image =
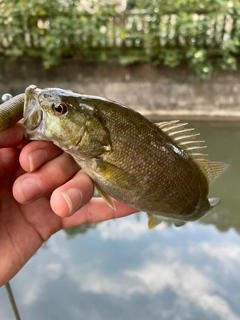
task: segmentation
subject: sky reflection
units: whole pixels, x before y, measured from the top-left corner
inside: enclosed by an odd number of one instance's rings
[[[181,319],[222,319],[235,320],[240,319],[240,282],[239,278],[240,258],[240,236],[233,230],[226,233],[221,233],[213,226],[205,226],[198,223],[188,224],[181,228],[169,227],[166,223],[149,232],[147,228],[144,214],[137,223],[134,216],[126,218],[99,224],[95,230],[91,230],[83,236],[79,236],[66,241],[66,234],[62,232],[57,233],[47,243],[22,270],[12,282],[12,286],[18,303],[19,309],[23,319],[109,319]],[[12,319],[9,315],[10,306],[3,302],[4,291],[0,289],[0,310],[1,319]]]

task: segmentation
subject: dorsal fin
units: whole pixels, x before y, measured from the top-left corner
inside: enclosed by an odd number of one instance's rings
[[[182,123],[177,120],[172,121],[164,122],[163,122],[155,124],[160,128],[160,129],[173,139],[176,143],[196,160],[199,160],[199,158],[203,158],[207,156],[208,155],[200,152],[198,151],[200,150],[206,148],[206,146],[201,144],[205,142],[206,141],[200,140],[196,140],[196,137],[200,135],[199,133],[189,133],[195,129],[193,128],[186,128],[184,127],[188,124],[186,123]],[[197,150],[198,152],[194,152]],[[188,133],[190,134],[185,134]]]
[[[230,165],[223,162],[219,162],[213,161],[206,159],[200,159],[202,160],[198,160],[198,162],[206,174],[209,183],[211,183],[216,180],[217,176],[218,177],[226,170],[230,167]]]
[[[185,150],[199,165],[202,169],[208,179],[209,183],[211,183],[226,170],[229,166],[228,164],[221,162],[217,162],[206,159],[208,155],[200,151],[207,147],[202,144],[206,141],[200,140],[196,140],[196,137],[201,134],[197,133],[185,134],[195,129],[191,128],[184,128],[188,123],[182,123],[177,120],[172,121],[157,123],[156,125],[176,142],[178,146]]]
[[[157,123],[154,124],[157,126],[162,129],[163,128],[165,127],[179,122],[179,120],[174,120],[170,121],[166,121]]]

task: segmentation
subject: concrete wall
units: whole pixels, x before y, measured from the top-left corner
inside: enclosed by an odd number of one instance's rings
[[[82,62],[78,60],[64,60],[61,66],[46,70],[42,68],[40,61],[33,59],[23,58],[25,59],[0,59],[0,95],[6,92],[16,94],[24,91],[27,86],[31,84],[35,84],[41,88],[50,87],[59,87],[65,89],[70,89],[79,93],[99,95],[114,100],[131,107],[151,118],[178,118],[191,119],[240,120],[240,71],[234,72],[217,72],[208,80],[201,80],[184,67],[172,69],[161,67],[155,68],[148,64],[143,65],[121,66],[116,63],[110,63],[100,64],[87,62]]]

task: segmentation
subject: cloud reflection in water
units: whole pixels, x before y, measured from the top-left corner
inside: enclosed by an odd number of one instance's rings
[[[76,237],[67,241],[64,232],[57,233],[47,243],[47,248],[41,249],[12,282],[20,310],[24,319],[35,319],[50,318],[53,313],[55,319],[104,319],[129,320],[136,316],[139,320],[172,319],[217,319],[240,320],[239,296],[240,292],[240,281],[238,276],[240,264],[240,238],[235,232],[231,231],[221,234],[213,226],[204,226],[196,223],[180,228],[170,227],[164,224],[152,231],[148,231],[145,217],[138,222],[133,216],[115,221],[103,222],[83,236]]]

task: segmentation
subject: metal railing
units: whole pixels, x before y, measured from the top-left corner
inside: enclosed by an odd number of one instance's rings
[[[208,47],[223,47],[225,42],[240,36],[240,16],[234,9],[231,14],[227,12],[192,12],[188,11],[170,12],[166,12],[159,9],[152,13],[137,11],[124,12],[110,16],[101,24],[97,23],[95,27],[97,35],[95,38],[91,32],[86,32],[83,28],[81,33],[81,23],[79,23],[80,31],[78,37],[79,46],[87,43],[91,47],[99,47],[111,49],[118,48],[138,48],[152,46],[183,47],[193,45]],[[2,51],[7,49],[10,50],[20,41],[24,42],[26,47],[30,47],[37,50],[44,47],[44,39],[51,30],[51,18],[42,16],[36,20],[35,27],[35,33],[27,24],[26,19],[22,27],[22,31],[16,35],[10,24],[0,23],[0,47]],[[63,39],[58,40],[67,44],[73,41],[63,34]],[[91,15],[86,12],[86,19],[91,19]],[[61,23],[58,27],[61,28]]]

